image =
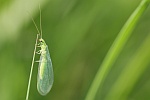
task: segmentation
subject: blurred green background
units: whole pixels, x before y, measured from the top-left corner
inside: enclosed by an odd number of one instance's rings
[[[130,1],[124,0],[38,0],[0,0],[0,100],[25,100],[29,75],[31,64],[35,41],[37,32],[35,27],[31,19],[32,15],[39,27],[39,9],[38,7],[40,2],[42,13],[42,19],[43,37],[49,47],[50,52],[53,64],[54,72],[54,83],[52,88],[49,94],[45,96],[41,96],[37,91],[36,86],[38,63],[35,63],[34,67],[33,74],[30,91],[29,100],[84,100],[85,97],[97,71],[115,38],[122,27],[128,18],[139,4],[141,0],[134,0]],[[118,78],[123,72],[126,66],[129,62],[133,60],[137,63],[141,61],[143,63],[138,70],[135,65],[136,72],[132,74],[127,75],[126,78],[131,77],[131,79],[133,75],[138,75],[136,81],[132,82],[132,81],[127,84],[133,84],[132,88],[129,88],[130,91],[127,96],[126,100],[150,100],[150,63],[146,63],[150,61],[149,57],[144,57],[139,61],[135,61],[134,56],[136,55],[135,52],[139,50],[144,43],[143,42],[150,33],[150,8],[148,8],[140,20],[127,43],[126,44],[114,65],[104,82],[103,86],[99,90],[96,96],[95,100],[105,100],[105,99]],[[150,50],[150,42],[144,50]],[[36,60],[39,60],[39,55],[36,55]],[[118,87],[123,87],[125,83]]]

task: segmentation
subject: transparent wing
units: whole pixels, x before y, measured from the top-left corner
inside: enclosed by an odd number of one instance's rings
[[[47,45],[45,52],[46,50],[46,55],[42,56],[40,56],[40,61],[38,70],[37,83],[37,87],[38,91],[41,95],[45,95],[50,91],[54,81],[54,77],[52,63],[49,52],[48,47]]]

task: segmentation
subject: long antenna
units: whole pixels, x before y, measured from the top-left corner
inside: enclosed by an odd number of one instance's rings
[[[42,28],[41,15],[41,8],[39,3],[39,5],[40,17],[40,25],[41,35],[41,39],[42,37]]]
[[[36,28],[39,35],[41,35],[39,30],[32,16],[31,17],[31,18]]]

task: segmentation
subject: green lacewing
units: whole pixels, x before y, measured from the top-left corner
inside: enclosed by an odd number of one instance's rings
[[[40,16],[40,32],[33,18],[32,19],[32,15],[31,17],[34,24],[38,32],[35,45],[33,56],[31,67],[29,78],[27,90],[26,96],[26,100],[28,100],[29,96],[30,87],[32,74],[34,63],[35,53],[40,54],[40,60],[35,62],[39,62],[38,70],[37,81],[37,88],[38,92],[42,95],[44,95],[48,94],[52,87],[54,81],[54,77],[52,63],[50,56],[49,50],[47,45],[43,38],[42,37],[42,33],[41,18],[41,11],[40,6],[39,4]],[[36,53],[36,48],[39,47],[42,49],[40,50],[37,52]],[[39,39],[39,44],[37,43],[38,41]],[[39,38],[40,36],[40,40]]]
[[[37,87],[38,91],[41,95],[45,95],[50,91],[53,84],[54,78],[53,71],[52,62],[50,56],[48,47],[43,39],[41,38],[40,40],[39,38],[40,44],[39,46],[41,47],[40,54],[41,54],[40,57],[38,70],[37,81]]]
[[[42,34],[41,19],[41,9],[40,12],[40,27],[41,33],[39,30],[37,27],[37,26],[34,20],[33,21],[33,17],[32,20],[37,30],[40,37],[41,38],[37,40],[39,40],[39,44],[36,46],[41,48],[42,49],[35,53],[40,54],[40,60],[36,62],[39,62],[38,70],[37,81],[37,88],[38,92],[42,95],[44,95],[48,94],[52,87],[54,81],[54,77],[52,63],[50,56],[49,50],[47,45],[43,38],[42,39]]]

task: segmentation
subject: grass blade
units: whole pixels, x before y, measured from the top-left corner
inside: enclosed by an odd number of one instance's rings
[[[113,64],[120,53],[125,44],[130,36],[136,24],[139,20],[143,13],[146,9],[148,6],[150,2],[150,0],[142,0],[138,7],[136,9],[133,13],[129,18],[119,33],[114,42],[110,48],[105,58],[96,75],[86,96],[85,100],[94,100],[96,94],[100,86],[102,86],[103,82],[105,78],[109,72]]]
[[[119,77],[115,83],[110,90],[107,96],[106,100],[128,100],[128,95],[131,91],[138,80],[148,66],[147,65],[149,64],[150,54],[150,49],[149,45],[150,41],[150,34],[149,34],[141,46],[134,55],[131,59],[130,61],[122,72],[119,76]]]
[[[32,62],[31,67],[30,74],[29,78],[27,91],[26,96],[26,100],[28,100],[29,96],[30,86],[31,82],[32,74],[34,63],[35,54],[36,50],[37,43],[38,37],[38,33],[37,36],[34,50]]]

